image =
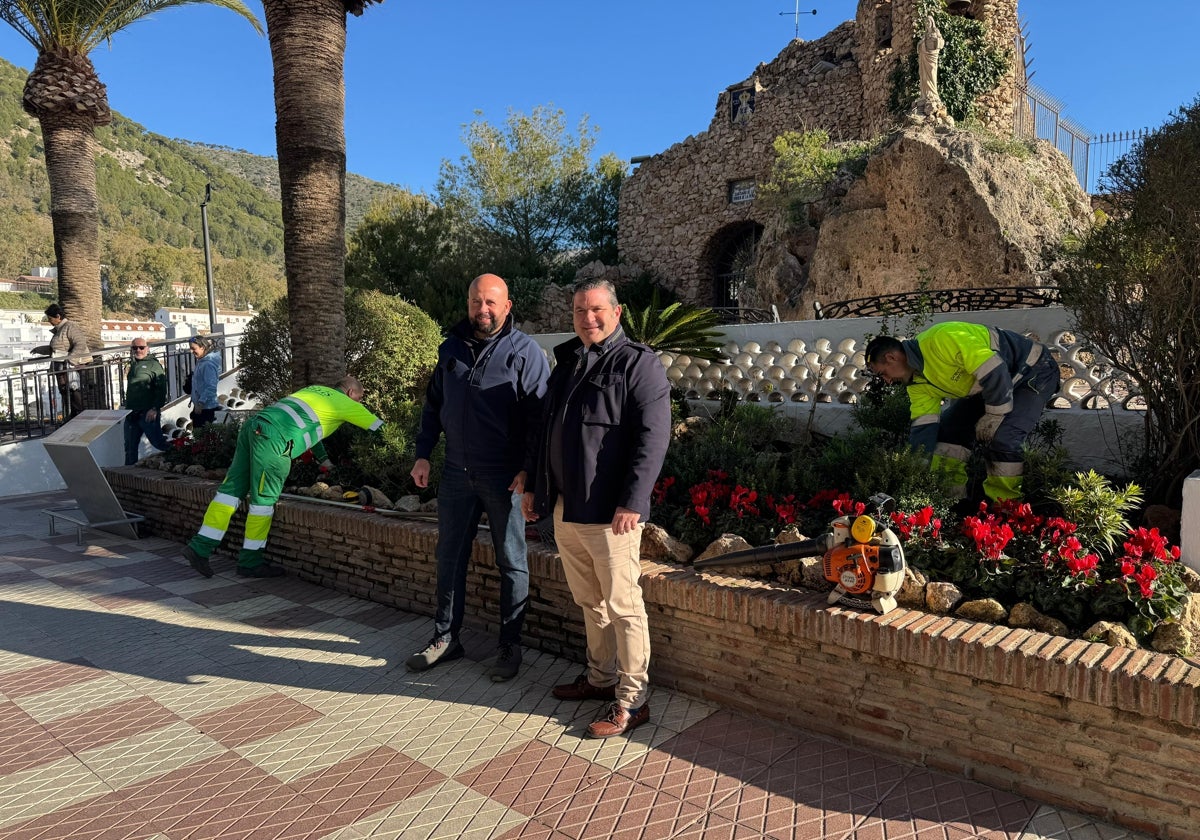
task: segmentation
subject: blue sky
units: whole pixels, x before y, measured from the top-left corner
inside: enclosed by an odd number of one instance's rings
[[[478,108],[490,123],[501,124],[510,108],[527,113],[540,104],[562,108],[572,126],[585,116],[599,129],[597,150],[626,158],[655,153],[707,128],[720,90],[749,76],[758,63],[772,60],[795,34],[794,0],[691,0],[682,4],[657,0],[529,0],[434,2],[386,1],[349,20],[346,71],[348,169],[369,178],[432,192],[441,160],[462,155],[461,132]],[[1098,133],[1156,126],[1200,93],[1200,4],[1194,0],[1022,0],[1019,13],[1026,23],[1034,82],[1066,104],[1066,114],[1089,131]],[[274,155],[274,120],[269,46],[245,21],[223,9],[195,6],[170,9],[117,35],[92,56],[114,109],[159,134]],[[807,0],[800,21],[800,37],[811,41],[854,15],[857,0]],[[32,48],[7,25],[0,24],[0,57],[30,69],[36,57]],[[248,3],[261,18],[261,4]]]

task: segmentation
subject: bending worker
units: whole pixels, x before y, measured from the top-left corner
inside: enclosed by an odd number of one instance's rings
[[[888,383],[906,384],[911,406],[910,444],[931,453],[933,467],[948,471],[961,498],[966,495],[968,457],[974,440],[986,445],[987,475],[982,489],[989,500],[1021,499],[1023,468],[1022,446],[1060,385],[1059,367],[1047,347],[1013,331],[963,322],[943,322],[903,342],[891,336],[877,336],[866,346],[866,361],[871,372]],[[951,400],[942,410],[943,400]]]
[[[232,517],[241,499],[246,498],[248,502],[244,542],[237,563],[237,574],[244,577],[262,578],[284,576],[284,570],[265,561],[263,554],[275,507],[294,459],[310,449],[326,469],[331,466],[321,441],[346,422],[373,431],[381,427],[383,422],[360,404],[365,392],[356,377],[346,375],[336,388],[317,385],[307,387],[262,410],[242,425],[233,460],[224,480],[206,511],[201,529],[182,550],[193,569],[206,577],[214,576],[209,559],[224,537]]]

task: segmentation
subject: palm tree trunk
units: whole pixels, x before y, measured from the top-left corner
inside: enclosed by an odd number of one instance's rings
[[[90,346],[99,348],[102,299],[99,254],[99,209],[96,185],[94,122],[90,116],[59,112],[41,117],[47,173],[51,197],[51,212],[58,277],[59,301],[69,317],[85,329]]]
[[[345,311],[344,307],[345,217],[344,59],[346,32],[346,9],[343,0],[263,0],[274,69],[277,146],[280,173],[286,273],[291,331],[293,385],[297,388],[316,383],[335,384],[345,373]]]

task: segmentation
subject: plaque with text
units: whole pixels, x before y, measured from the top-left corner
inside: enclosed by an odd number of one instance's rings
[[[730,182],[729,193],[729,203],[733,204],[746,203],[753,201],[756,196],[756,182],[752,179]]]

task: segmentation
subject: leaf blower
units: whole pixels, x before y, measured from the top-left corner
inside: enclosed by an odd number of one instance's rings
[[[693,564],[696,569],[706,569],[777,562],[808,557],[823,556],[823,576],[835,585],[827,599],[828,604],[841,604],[885,614],[897,606],[896,596],[904,582],[906,567],[903,550],[898,538],[887,524],[887,514],[896,508],[894,500],[883,494],[876,494],[867,501],[875,508],[875,515],[839,516],[831,521],[827,532],[819,537],[794,543],[778,544],[731,553],[698,561]]]

